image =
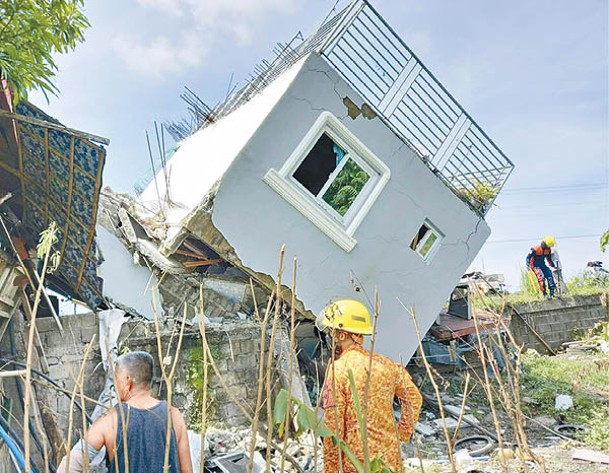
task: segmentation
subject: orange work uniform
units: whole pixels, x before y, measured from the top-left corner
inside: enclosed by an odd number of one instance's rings
[[[396,471],[401,471],[400,440],[408,441],[412,434],[420,413],[422,402],[422,397],[407,370],[392,360],[380,354],[373,354],[369,390],[367,429],[367,441],[370,460],[381,454],[386,465]],[[366,381],[370,360],[370,352],[359,345],[355,344],[347,348],[328,368],[323,395],[324,421],[329,428],[345,441],[349,448],[363,464],[363,445],[349,378],[349,371],[352,371],[358,396],[363,410]],[[333,444],[331,438],[327,437],[323,442],[323,459],[324,473],[339,473],[338,449]],[[341,453],[343,473],[355,473],[356,469],[343,452]],[[402,404],[400,421],[396,422],[393,409],[394,394],[400,399]]]

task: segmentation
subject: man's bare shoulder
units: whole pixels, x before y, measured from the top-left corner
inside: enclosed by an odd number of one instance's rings
[[[109,424],[113,423],[116,419],[117,415],[116,410],[115,408],[109,408],[108,410],[97,419],[94,422],[91,427],[92,428],[98,425],[102,426],[106,426]]]
[[[117,424],[117,412],[115,408],[110,408],[94,422],[91,428],[96,427],[103,429],[106,433],[110,428],[114,428]]]
[[[171,414],[173,421],[174,425],[185,425],[184,417],[183,416],[179,409],[173,406],[171,408]]]
[[[117,417],[117,408],[113,407],[107,410],[100,418],[100,419],[104,419],[105,422],[114,421]]]
[[[99,450],[102,446],[107,444],[108,439],[113,436],[116,424],[116,409],[110,408],[90,426],[85,437],[87,442],[95,448]]]

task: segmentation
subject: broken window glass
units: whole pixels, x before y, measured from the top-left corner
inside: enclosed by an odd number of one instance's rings
[[[370,174],[350,155],[330,138],[325,132],[321,136],[293,174],[294,179],[306,188],[312,194],[325,202],[341,216],[345,215],[370,178]]]

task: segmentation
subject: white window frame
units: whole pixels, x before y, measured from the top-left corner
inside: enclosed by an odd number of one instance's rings
[[[389,168],[375,155],[333,115],[328,112],[323,112],[284,164],[278,171],[272,168],[267,173],[263,179],[271,188],[307,218],[346,252],[350,252],[357,243],[353,235],[367,214],[389,180],[391,175]],[[330,176],[316,197],[292,176],[324,132],[345,152],[345,156]],[[323,196],[348,159],[353,159],[370,177],[347,212],[342,216],[323,200]]]
[[[421,225],[417,229],[415,236],[418,235],[420,228],[424,225],[429,229],[426,235],[417,243],[416,247],[413,251],[422,258],[424,262],[429,263],[440,247],[440,243],[444,237],[444,234],[432,223],[429,220],[425,219]],[[433,233],[437,236],[435,241],[425,255],[421,255],[420,251],[429,239]],[[412,249],[410,245],[409,244],[409,248]]]

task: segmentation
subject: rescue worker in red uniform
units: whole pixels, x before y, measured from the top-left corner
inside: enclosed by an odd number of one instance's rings
[[[397,472],[403,469],[400,451],[400,441],[408,441],[413,433],[421,408],[422,398],[409,373],[402,365],[382,355],[363,349],[363,336],[373,334],[370,312],[359,300],[343,299],[329,304],[317,319],[318,329],[331,333],[337,353],[328,367],[323,392],[324,421],[345,443],[361,464],[364,460],[364,448],[350,380],[350,372],[362,407],[367,404],[367,419],[366,432],[369,461],[380,456],[386,466]],[[358,473],[356,469],[344,452],[334,445],[330,437],[325,437],[323,443],[323,473]],[[398,423],[394,416],[393,405],[394,395],[401,400],[401,415]],[[368,383],[368,403],[364,402]]]
[[[556,266],[551,257],[551,249],[556,243],[555,237],[547,236],[541,241],[540,245],[533,247],[526,258],[527,267],[534,273],[538,281],[541,290],[544,296],[553,298],[555,290],[555,283],[552,271],[548,266],[555,268]],[[547,289],[545,282],[547,279]],[[547,290],[549,288],[549,296]]]

